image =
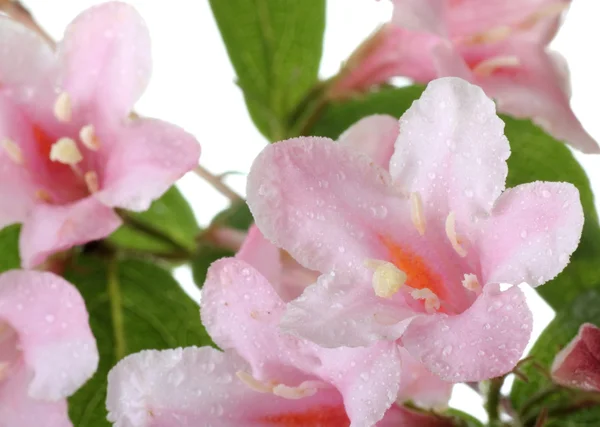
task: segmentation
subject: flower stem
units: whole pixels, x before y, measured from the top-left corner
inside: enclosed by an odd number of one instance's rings
[[[487,412],[489,420],[490,425],[495,425],[496,422],[499,421],[499,413],[500,399],[501,395],[500,391],[504,381],[505,377],[498,377],[490,380],[488,389],[486,397],[485,408]]]
[[[36,22],[31,13],[19,0],[0,0],[0,11],[4,12],[14,20],[20,23],[34,31],[42,37],[48,44],[54,48],[56,44],[52,37]]]
[[[232,202],[237,202],[243,200],[240,196],[225,184],[220,177],[214,175],[202,166],[198,165],[194,171],[196,174],[207,182],[215,189],[220,193],[226,197]]]
[[[114,348],[116,360],[119,361],[127,354],[124,327],[122,298],[118,273],[118,268],[117,259],[114,255],[110,260],[108,266],[108,292],[111,310],[111,315],[113,326],[113,335],[115,342]]]

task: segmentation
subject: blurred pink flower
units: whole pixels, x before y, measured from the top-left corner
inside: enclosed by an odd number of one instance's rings
[[[475,0],[393,0],[394,13],[390,24],[384,26],[360,47],[351,57],[333,86],[331,96],[338,98],[384,82],[395,76],[406,76],[418,82],[427,82],[439,77],[457,76],[481,86],[488,95],[496,100],[499,111],[518,117],[531,119],[552,135],[585,152],[599,152],[598,145],[584,129],[569,106],[570,92],[569,75],[565,60],[557,53],[546,49],[559,27],[562,14],[569,6],[570,0],[485,1]]]
[[[339,143],[323,138],[308,137],[283,141],[265,148],[254,162],[248,180],[248,204],[263,235],[307,268],[322,273],[316,284],[309,286],[300,297],[290,303],[282,322],[285,329],[327,347],[370,345],[379,342],[398,342],[433,373],[450,382],[476,381],[504,374],[514,367],[529,339],[532,319],[523,294],[515,285],[501,292],[499,283],[539,285],[554,277],[566,266],[579,241],[584,218],[577,189],[569,183],[536,182],[504,190],[510,146],[503,133],[504,123],[496,116],[494,103],[478,88],[456,77],[434,80],[399,121],[400,131],[388,170],[350,144]],[[371,128],[377,134],[382,128],[380,123]]]
[[[581,326],[577,335],[563,350],[558,353],[555,359],[551,370],[554,381],[564,386],[586,390],[600,392],[600,330],[597,326],[587,323]]]
[[[75,288],[63,279],[51,273],[24,271],[11,271],[0,275],[0,426],[38,427],[42,421],[46,427],[72,427],[68,416],[66,397],[70,396],[90,378],[97,368],[98,354],[95,341],[88,324],[88,316],[83,300]]]
[[[20,245],[23,266],[32,267],[41,263],[52,253],[107,236],[121,224],[114,207],[143,211],[181,176],[196,165],[200,150],[197,141],[178,127],[157,120],[128,118],[133,106],[147,85],[151,66],[149,35],[142,19],[133,8],[123,3],[112,2],[93,7],[84,12],[70,24],[56,52],[32,31],[5,17],[0,17],[0,205],[0,227],[15,223],[23,223]]]

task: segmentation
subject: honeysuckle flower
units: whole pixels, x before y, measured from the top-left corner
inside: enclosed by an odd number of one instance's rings
[[[72,426],[68,416],[66,399],[90,378],[97,368],[98,354],[95,341],[88,324],[88,316],[83,300],[75,288],[63,279],[51,273],[15,270],[0,274],[0,427],[36,427],[42,424],[49,427],[67,427]]]
[[[149,35],[142,19],[133,8],[123,3],[113,2],[93,7],[84,12],[71,23],[56,51],[32,31],[6,17],[0,17],[0,178],[0,227],[15,223],[23,223],[20,240],[20,249],[23,267],[39,265],[52,253],[107,236],[122,223],[113,208],[117,207],[140,211],[144,210],[182,175],[196,165],[199,155],[199,146],[194,138],[176,126],[158,120],[128,118],[134,104],[147,86],[151,65]]]
[[[490,2],[474,0],[394,0],[394,13],[390,24],[383,27],[358,50],[333,87],[334,94],[362,90],[396,76],[406,76],[418,82],[428,82],[438,77],[457,76],[481,86],[488,95],[496,100],[499,111],[518,117],[531,119],[555,137],[585,152],[599,152],[598,144],[584,129],[570,108],[570,87],[568,71],[565,60],[557,53],[548,50],[547,46],[559,27],[562,14],[569,6],[571,0],[510,0],[499,2]]]
[[[457,78],[443,78],[430,83],[420,99],[400,118],[400,133],[387,171],[354,147],[317,137],[296,138],[266,147],[253,164],[248,179],[248,202],[260,232],[277,246],[285,250],[305,268],[322,273],[316,283],[308,287],[301,297],[289,303],[282,327],[326,347],[371,345],[383,341],[396,341],[431,372],[450,382],[475,381],[503,374],[513,369],[529,339],[532,319],[519,283],[539,286],[562,271],[579,242],[584,218],[577,188],[567,183],[535,182],[504,190],[510,146],[503,133],[504,123],[496,116],[494,103],[479,88]],[[501,291],[500,284],[514,285]]]
[[[557,354],[552,366],[551,371],[553,380],[559,384],[569,387],[581,389],[588,391],[600,392],[600,330],[597,326],[587,323],[581,326],[577,335],[566,347]]]

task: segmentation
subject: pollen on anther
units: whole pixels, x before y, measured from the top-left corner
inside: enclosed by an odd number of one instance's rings
[[[422,201],[419,192],[414,192],[410,194],[411,218],[413,223],[415,227],[421,236],[425,235],[426,225],[425,217],[423,211]]]
[[[273,385],[267,384],[260,381],[255,378],[250,374],[244,371],[237,371],[236,376],[245,384],[253,390],[258,392],[265,393],[269,393],[273,391]]]
[[[481,290],[481,286],[476,275],[474,274],[465,274],[463,279],[462,284],[464,288],[473,292],[478,292]]]
[[[273,394],[280,397],[293,400],[311,396],[317,392],[317,389],[313,387],[304,387],[302,384],[298,387],[290,387],[283,384],[277,384],[273,389]]]
[[[84,146],[93,151],[97,151],[101,146],[100,141],[95,133],[95,129],[93,125],[89,124],[90,125],[83,126],[80,131],[79,135],[82,142]]]
[[[89,192],[92,193],[96,193],[99,189],[99,185],[97,173],[93,171],[89,171],[84,174],[84,179]]]
[[[60,93],[55,102],[53,112],[56,119],[62,122],[69,122],[72,117],[72,105],[70,95],[66,92]]]
[[[52,145],[49,156],[50,160],[61,163],[69,165],[75,165],[81,161],[83,157],[77,146],[76,142],[73,139],[66,137],[61,138]]]
[[[467,251],[461,246],[459,237],[456,232],[455,223],[455,216],[454,212],[450,212],[447,218],[446,217],[445,230],[448,238],[451,243],[453,248],[459,256],[464,257],[467,255]]]
[[[441,304],[438,296],[432,291],[428,288],[421,289],[416,289],[411,292],[411,296],[416,300],[424,300],[425,309],[427,313],[433,313],[439,309]]]
[[[398,292],[398,291],[406,281],[407,277],[406,273],[399,269],[393,264],[388,262],[373,260],[366,260],[364,264],[368,267],[375,268],[372,279],[372,285],[376,295],[383,298],[390,298]]]
[[[15,142],[10,139],[3,139],[0,144],[10,159],[15,163],[21,165],[24,161],[21,149]]]

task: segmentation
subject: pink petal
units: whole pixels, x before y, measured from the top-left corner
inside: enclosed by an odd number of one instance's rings
[[[129,122],[116,136],[108,157],[104,172],[104,180],[101,191],[95,196],[107,205],[137,211],[143,211],[149,208],[151,202],[159,197],[182,176],[197,165],[200,153],[200,146],[195,138],[178,127],[159,120],[149,119],[138,119]]]
[[[438,415],[425,412],[398,405],[394,405],[386,414],[385,418],[379,423],[377,423],[377,427],[455,427],[455,424],[450,419],[442,417]]]
[[[283,329],[308,339],[326,348],[345,346],[356,347],[369,345],[380,340],[392,341],[400,337],[415,313],[405,307],[401,300],[390,300],[377,297],[371,287],[331,273],[320,276],[317,283],[308,287],[300,297],[289,303],[281,323]]]
[[[38,204],[34,209],[23,225],[20,237],[20,250],[22,265],[27,269],[38,265],[43,262],[48,256],[75,246],[106,237],[121,225],[121,220],[112,209],[105,206],[93,197],[89,197],[70,204],[61,205]]]
[[[419,32],[428,32],[443,36],[447,35],[448,29],[444,21],[446,9],[444,0],[391,0],[394,4],[394,9],[392,19],[392,23],[408,30]]]
[[[310,397],[294,400],[281,398],[269,393],[261,393],[253,390],[236,377],[236,372],[248,368],[237,356],[206,347],[159,351],[149,350],[126,357],[109,373],[108,382],[107,408],[109,412],[108,419],[115,423],[115,427],[194,427],[208,423],[214,427],[265,426],[284,425],[295,422],[299,425],[317,425],[320,419],[340,427],[349,424],[338,394],[330,390],[322,390]]]
[[[441,210],[444,220],[450,211],[455,212],[458,223],[471,224],[474,215],[483,216],[490,212],[494,202],[503,190],[508,169],[506,163],[510,151],[508,142],[503,132],[504,124],[496,115],[494,104],[480,88],[456,78],[443,78],[431,82],[421,97],[400,119],[400,135],[396,143],[396,150],[390,162],[390,172],[395,182],[407,192],[419,192],[426,210]]]
[[[433,373],[439,376],[442,380],[454,382],[479,381],[502,375],[512,370],[521,356],[530,336],[532,325],[532,316],[522,292],[517,286],[501,292],[497,284],[488,284],[473,305],[460,315],[450,316],[439,314],[421,317],[413,321],[402,338],[402,343],[412,356],[416,357]]]
[[[588,391],[600,391],[600,330],[597,326],[587,323],[581,326],[577,335],[566,347],[557,354],[552,366],[552,378],[559,384]]]
[[[8,376],[0,382],[0,425],[4,427],[39,427],[42,419],[44,427],[73,427],[68,415],[67,401],[63,399],[56,401],[52,401],[36,400],[28,395],[28,387],[30,374],[24,365],[20,365],[10,372]]]
[[[364,118],[355,123],[340,136],[338,140],[340,144],[346,145],[358,151],[362,151],[384,169],[388,169],[390,159],[393,153],[395,142],[399,132],[399,127],[398,120],[391,116],[387,115],[373,115]]]
[[[151,68],[151,60],[150,37],[145,23],[142,18],[132,6],[121,2],[108,2],[88,9],[81,14],[67,27],[63,41],[58,45],[58,53],[62,66],[62,80],[61,89],[69,94],[73,102],[73,107],[82,111],[96,111],[109,120],[116,120],[126,117],[148,84]]]
[[[292,255],[301,265],[316,271],[348,271],[354,274],[367,258],[384,259],[388,255],[380,237],[407,226],[416,235],[410,220],[409,206],[406,200],[400,198],[391,187],[388,174],[364,154],[325,138],[308,137],[288,140],[266,147],[254,162],[249,175],[247,189],[248,201],[257,225],[266,238]],[[407,224],[399,223],[403,218],[407,218]]]
[[[10,325],[18,335],[20,350],[26,366],[33,374],[28,383],[28,394],[31,398],[56,400],[69,396],[88,380],[95,371],[98,363],[98,355],[95,341],[88,324],[88,316],[83,299],[73,285],[52,273],[13,270],[0,275],[0,319]]]
[[[518,186],[507,190],[499,199],[489,220],[484,224],[483,233],[478,243],[484,282],[517,283],[525,282],[533,286],[540,285],[553,278],[565,268],[573,251],[577,248],[583,227],[584,218],[578,190],[570,183],[559,183],[535,182]]]
[[[240,249],[236,254],[236,258],[249,264],[254,268],[269,282],[274,286],[282,280],[282,266],[280,258],[280,253],[279,249],[266,239],[255,224],[249,228],[247,237]]]

